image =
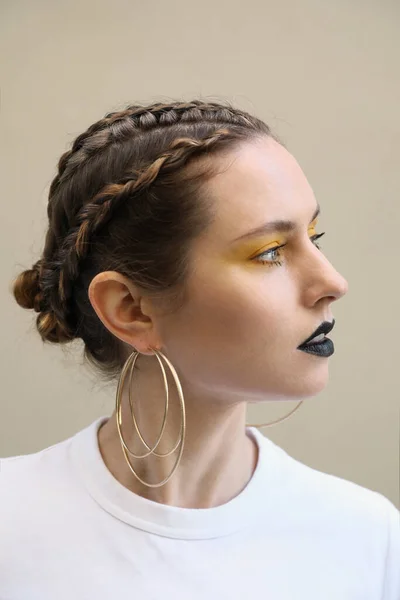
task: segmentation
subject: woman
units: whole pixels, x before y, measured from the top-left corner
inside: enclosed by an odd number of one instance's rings
[[[72,437],[37,453],[3,459],[1,467],[0,534],[0,597],[8,600],[103,599],[130,597],[145,599],[242,599],[251,594],[276,600],[400,600],[400,530],[398,509],[383,495],[301,464],[245,421],[247,402],[298,400],[295,409],[326,386],[333,343],[325,335],[334,327],[333,303],[347,292],[347,283],[319,249],[318,214],[320,209],[302,169],[264,122],[232,106],[197,101],[132,107],[107,115],[79,136],[59,161],[58,173],[50,187],[48,208],[49,226],[42,258],[14,281],[14,296],[21,306],[38,311],[37,328],[43,340],[62,344],[82,338],[86,357],[105,381],[118,380],[115,411],[111,417],[103,416]]]

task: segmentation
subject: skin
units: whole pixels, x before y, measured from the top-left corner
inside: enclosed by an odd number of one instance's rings
[[[316,219],[310,223],[317,205],[314,194],[298,163],[291,154],[274,140],[265,137],[255,141],[243,143],[227,155],[218,158],[223,169],[206,184],[216,209],[215,219],[205,234],[195,240],[191,248],[192,266],[186,303],[175,313],[160,314],[157,306],[128,279],[116,272],[104,272],[94,277],[89,289],[90,300],[100,319],[113,334],[142,353],[137,360],[132,391],[139,428],[150,447],[159,435],[164,409],[165,395],[159,363],[149,348],[159,348],[174,366],[181,382],[186,408],[186,438],[181,462],[171,479],[159,489],[142,485],[131,472],[123,455],[115,421],[115,411],[98,433],[99,447],[106,465],[119,482],[133,492],[155,502],[186,508],[207,508],[224,504],[241,492],[251,478],[257,463],[257,448],[245,430],[247,403],[304,399],[318,394],[328,384],[328,359],[307,354],[296,349],[324,321],[333,321],[331,304],[348,292],[348,283],[335,269],[310,237],[319,232]],[[166,366],[170,396],[170,410],[164,435],[156,452],[168,452],[176,444],[181,423],[178,396],[173,378]],[[177,452],[166,458],[131,459],[132,466],[144,481],[158,483],[170,474]],[[274,232],[233,243],[234,239],[267,221],[286,219],[296,222],[296,230],[290,233]],[[146,450],[133,428],[126,389],[121,403],[124,439],[135,453],[143,454]],[[284,248],[255,259],[258,254],[285,243]],[[281,266],[271,264],[279,258]]]

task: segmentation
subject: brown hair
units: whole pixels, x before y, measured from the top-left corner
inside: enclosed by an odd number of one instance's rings
[[[173,102],[169,104],[131,105],[122,111],[109,113],[76,138],[71,149],[62,155],[58,164],[58,173],[50,185],[47,213],[49,221],[42,257],[28,270],[23,271],[13,282],[13,294],[19,306],[37,311],[36,326],[43,340],[62,344],[78,338],[84,341],[84,356],[106,381],[118,376],[128,355],[127,346],[107,329],[98,317],[88,297],[89,284],[95,275],[103,271],[114,270],[126,276],[147,293],[171,300],[171,308],[183,299],[186,279],[190,268],[189,257],[190,242],[207,229],[212,220],[212,205],[204,192],[204,183],[214,172],[215,161],[200,161],[195,159],[228,151],[243,140],[266,135],[276,138],[264,122],[228,104],[196,100],[189,102]]]

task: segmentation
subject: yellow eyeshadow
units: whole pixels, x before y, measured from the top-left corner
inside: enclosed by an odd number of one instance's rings
[[[255,246],[253,243],[252,248],[247,248],[249,249],[247,250],[251,252],[250,257],[251,258],[252,258],[258,254],[264,252],[268,251],[268,250],[281,245],[286,242],[282,239],[275,239],[274,241],[260,247],[259,245]]]
[[[237,253],[240,257],[245,256],[250,258],[277,246],[287,243],[287,237],[282,236],[280,237],[276,237],[272,240],[268,242],[264,245],[260,246],[260,240],[255,240],[244,242],[240,248]],[[317,234],[315,228],[316,224],[310,226],[309,232],[309,236],[311,237]]]

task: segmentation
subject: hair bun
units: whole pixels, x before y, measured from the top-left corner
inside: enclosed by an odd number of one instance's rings
[[[15,279],[13,286],[13,294],[18,304],[22,307],[28,309],[33,309],[37,312],[41,312],[44,308],[43,303],[43,293],[40,284],[39,266],[37,262],[32,268],[24,271]]]
[[[18,275],[13,284],[13,294],[18,304],[22,307],[28,309],[34,309],[38,314],[36,322],[37,328],[43,340],[55,343],[65,343],[73,340],[75,336],[70,332],[67,326],[60,322],[53,310],[48,305],[44,298],[43,292],[40,279],[40,260],[32,268],[24,271]]]
[[[67,343],[75,339],[75,337],[64,324],[59,321],[53,311],[47,311],[39,314],[37,318],[37,328],[43,340],[49,341],[49,342],[62,344]]]

